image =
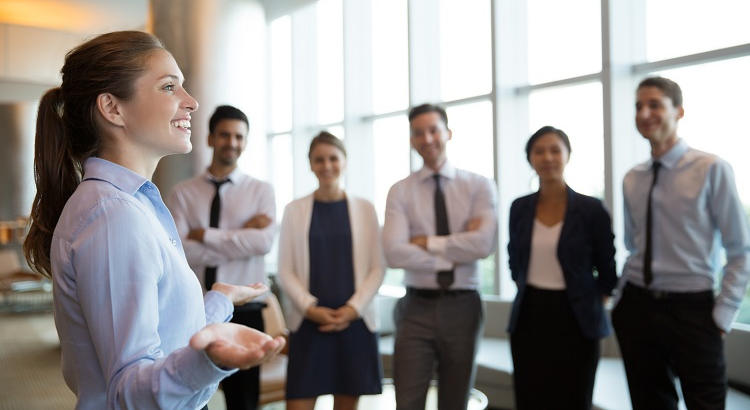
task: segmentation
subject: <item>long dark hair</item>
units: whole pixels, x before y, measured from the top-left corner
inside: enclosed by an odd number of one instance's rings
[[[145,69],[147,60],[152,52],[164,47],[157,38],[147,33],[136,31],[122,31],[101,35],[80,45],[67,53],[62,70],[62,85],[46,92],[40,101],[36,127],[34,169],[36,192],[30,216],[31,224],[24,246],[24,254],[30,266],[44,276],[51,276],[50,250],[53,233],[64,206],[81,181],[84,161],[98,152],[100,139],[95,120],[96,100],[101,93],[109,93],[125,101],[132,96],[134,82]]]

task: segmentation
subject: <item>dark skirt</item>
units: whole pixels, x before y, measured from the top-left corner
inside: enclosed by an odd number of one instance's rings
[[[599,340],[584,337],[573,313],[566,292],[562,290],[543,290],[527,285],[521,304],[517,327],[510,337],[514,369],[513,373],[516,409],[591,409],[594,380],[599,358]]]
[[[348,328],[340,332],[325,333],[318,331],[318,325],[305,319],[298,331],[291,334],[289,341],[289,357],[287,374],[286,399],[309,398],[327,394],[356,395],[381,394],[382,369],[378,352],[378,337],[367,328],[363,320],[359,319],[351,323]]]

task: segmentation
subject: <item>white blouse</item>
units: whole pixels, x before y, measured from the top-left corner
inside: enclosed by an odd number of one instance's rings
[[[538,288],[553,290],[561,290],[566,288],[566,285],[562,269],[557,257],[557,253],[558,243],[563,222],[563,220],[552,226],[547,226],[535,218],[532,236],[530,257],[527,275],[527,283]]]

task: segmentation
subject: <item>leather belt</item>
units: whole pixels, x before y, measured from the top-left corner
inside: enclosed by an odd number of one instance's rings
[[[473,289],[431,289],[419,288],[407,287],[407,294],[424,298],[436,298],[446,296],[454,296],[473,293],[476,293],[477,291]]]
[[[638,294],[656,300],[693,301],[713,301],[714,296],[711,290],[692,292],[679,292],[644,288],[629,282],[626,285],[624,290]]]

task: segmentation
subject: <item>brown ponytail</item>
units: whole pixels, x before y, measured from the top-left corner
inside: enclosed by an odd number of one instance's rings
[[[109,93],[125,101],[132,96],[134,83],[146,67],[147,60],[153,51],[164,48],[159,40],[147,33],[135,31],[122,31],[101,35],[83,44],[67,53],[62,71],[62,86],[46,92],[39,105],[36,129],[34,171],[37,192],[34,199],[30,216],[31,224],[24,246],[25,257],[32,268],[48,277],[52,274],[50,255],[52,236],[65,204],[80,183],[83,172],[83,164],[87,158],[96,154],[100,144],[100,138],[95,119],[96,101],[100,94]]]

